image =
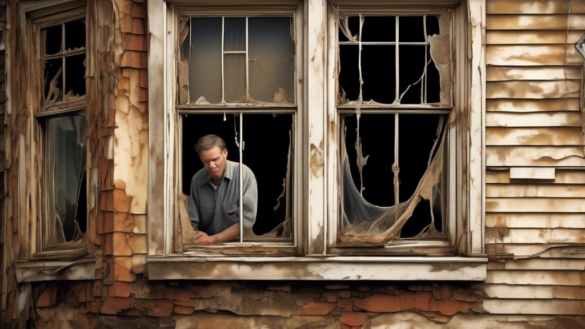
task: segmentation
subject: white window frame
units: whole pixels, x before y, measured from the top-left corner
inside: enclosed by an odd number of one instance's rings
[[[30,229],[29,233],[30,255],[22,255],[27,259],[22,259],[15,263],[17,280],[21,282],[60,280],[87,280],[95,278],[95,260],[90,253],[87,247],[89,225],[86,226],[86,233],[80,246],[74,247],[65,245],[47,250],[43,247],[43,234],[42,230],[47,212],[47,205],[44,196],[48,192],[43,181],[41,190],[36,188],[39,178],[44,179],[44,164],[39,171],[32,174],[30,182],[26,182],[26,175],[20,172],[18,176],[20,189],[26,184],[30,184],[31,202],[37,204],[25,219],[20,213],[20,220],[30,220]],[[21,29],[36,32],[27,42],[36,45],[28,48],[37,52],[31,55],[40,65],[32,70],[42,73],[41,40],[41,30],[46,27],[56,25],[83,18],[87,21],[88,17],[88,7],[85,1],[73,0],[51,0],[40,3],[36,1],[24,1],[20,3],[20,23],[24,25],[32,24],[35,29]],[[71,115],[84,115],[87,108],[87,95],[71,101],[61,102],[45,108],[41,99],[44,92],[44,86],[41,73],[38,81],[29,81],[34,86],[41,86],[42,92],[35,91],[31,94],[39,97],[39,107],[33,111],[34,115],[30,117],[31,139],[29,143],[30,161],[30,167],[35,168],[44,161],[35,161],[35,155],[40,150],[44,159],[45,145],[45,131],[41,127],[43,121],[53,118]],[[88,29],[86,29],[86,42],[85,51],[87,63],[91,63],[89,47]],[[86,169],[87,190],[85,191],[89,205],[90,172]],[[25,144],[24,135],[21,135],[21,155],[25,154]],[[11,68],[8,57],[6,67]],[[97,179],[97,167],[93,176]],[[90,158],[88,148],[86,156]],[[23,162],[25,157],[20,157]]]
[[[457,49],[471,49],[469,62],[457,63],[459,68],[454,77],[459,92],[455,93],[454,109],[468,120],[458,120],[453,127],[459,134],[450,141],[450,147],[465,150],[457,154],[458,170],[451,173],[457,176],[457,188],[451,192],[453,203],[456,199],[457,232],[462,232],[456,239],[457,256],[428,257],[424,256],[399,257],[388,255],[341,255],[327,246],[335,232],[330,226],[337,221],[336,162],[331,160],[337,158],[336,131],[335,85],[335,71],[337,39],[328,35],[328,31],[335,31],[336,20],[334,10],[340,6],[350,6],[351,1],[304,0],[299,9],[303,14],[303,30],[302,39],[298,33],[295,41],[302,44],[302,74],[296,69],[303,91],[297,90],[299,115],[303,115],[296,151],[302,182],[293,188],[301,193],[298,198],[297,254],[276,256],[242,256],[210,255],[203,257],[173,253],[173,218],[169,216],[175,202],[170,196],[170,183],[173,178],[172,152],[175,146],[170,136],[174,128],[170,114],[174,108],[175,60],[167,48],[173,37],[173,6],[193,5],[193,1],[181,0],[148,0],[148,10],[150,39],[149,58],[149,141],[148,252],[147,259],[149,279],[159,279],[325,280],[484,280],[486,276],[486,261],[483,242],[483,183],[484,171],[483,114],[485,106],[485,84],[483,80],[485,69],[483,40],[485,20],[485,0],[468,0],[469,7],[464,4],[457,7],[454,29],[459,35]],[[235,0],[224,0],[221,5],[244,5],[250,9],[299,4],[291,0],[257,0],[246,2]],[[435,4],[425,0],[401,1],[388,0],[381,7],[375,6],[366,9],[382,8],[398,4],[398,7]],[[445,0],[442,6],[458,4],[458,0]],[[472,23],[466,32],[468,17]],[[208,0],[198,4],[211,4]],[[359,10],[365,8],[353,5]]]

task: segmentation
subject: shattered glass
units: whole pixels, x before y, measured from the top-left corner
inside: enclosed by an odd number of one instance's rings
[[[64,117],[52,118],[46,121],[45,171],[47,188],[48,219],[46,225],[44,242],[48,248],[62,243],[81,240],[86,224],[86,188],[85,188],[87,124],[84,115],[73,115]]]

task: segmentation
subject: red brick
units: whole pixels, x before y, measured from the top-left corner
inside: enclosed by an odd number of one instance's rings
[[[327,302],[333,303],[337,301],[338,299],[338,294],[334,292],[324,292],[323,295],[325,298]]]
[[[174,306],[173,302],[169,300],[162,299],[158,300],[135,299],[134,306],[140,310],[144,313],[149,316],[153,316],[160,317],[170,316],[173,310]]]
[[[434,298],[438,300],[441,300],[442,298],[440,288],[438,287],[433,286],[432,289],[432,293]]]
[[[421,291],[416,293],[416,295],[414,307],[419,310],[425,311],[429,311],[430,310],[430,306],[431,300],[432,297],[430,292],[423,292]]]
[[[141,279],[135,281],[131,283],[132,287],[132,292],[135,298],[148,299],[162,299],[164,295],[165,286],[164,282],[149,282],[145,280]],[[143,278],[140,275],[139,278]]]
[[[443,314],[446,315],[453,315],[459,312],[461,308],[461,303],[458,301],[452,300],[449,300],[445,301],[440,301],[438,311]]]
[[[55,286],[48,286],[42,291],[36,301],[36,307],[48,307],[53,306],[56,304],[57,296],[57,287]]]
[[[345,329],[352,329],[352,327],[344,324],[341,324],[342,327],[340,328]]]
[[[139,86],[142,88],[148,88],[148,71],[146,70],[140,70],[139,79]]]
[[[348,313],[343,313],[340,317],[340,322],[347,325],[352,326],[362,326],[367,318],[369,316],[365,313],[362,313],[350,312]]]
[[[336,304],[329,303],[323,302],[315,302],[317,303],[310,304],[302,307],[302,308],[298,314],[305,315],[326,315],[332,311],[336,306]]]
[[[96,301],[89,303],[86,306],[88,312],[95,313],[99,313],[102,305],[102,301],[100,300],[96,300]]]
[[[451,288],[447,285],[441,285],[440,289],[441,293],[441,299],[447,299],[451,298],[452,294]]]
[[[98,280],[97,280],[93,282],[93,292],[92,292],[94,297],[98,297],[102,296],[102,282]]]
[[[129,297],[131,294],[131,286],[129,283],[116,281],[110,286],[109,290],[113,292],[113,296],[116,297]]]
[[[453,290],[453,298],[459,301],[466,301],[466,299],[470,296],[470,292],[468,290],[461,288],[457,288]]]
[[[396,312],[401,310],[399,300],[394,296],[392,296],[377,294],[361,299],[356,299],[354,303],[358,307],[362,309],[366,310],[370,312]]]
[[[469,303],[465,302],[461,302],[461,305],[460,312],[464,313],[468,313],[470,309],[470,307]]]
[[[339,296],[343,298],[347,298],[351,297],[351,291],[347,290],[344,290],[339,292]]]
[[[182,301],[186,301],[190,299],[194,296],[193,292],[187,288],[183,287],[167,287],[164,292],[164,298],[166,299],[170,299]]]
[[[145,18],[146,16],[146,6],[141,4],[134,3],[134,4],[132,7],[132,16],[136,18]]]
[[[120,313],[120,314],[128,316],[141,316],[145,315],[139,310],[135,309],[130,309],[128,310]]]
[[[132,306],[132,298],[128,297],[129,298],[118,298],[110,297],[104,301],[102,306],[100,312],[104,314],[115,314],[120,312],[123,310],[130,309]]]
[[[414,309],[415,306],[416,294],[411,292],[402,292],[404,293],[400,294],[398,298],[399,300],[401,310],[407,310]]]
[[[86,283],[84,286],[84,288],[80,290],[79,295],[79,302],[84,303],[90,300],[88,297],[88,289],[89,283]]]
[[[183,301],[177,300],[176,301],[175,299],[174,304],[178,306],[182,306],[193,307],[199,304],[200,300],[196,299],[191,299]]]
[[[194,308],[193,307],[181,306],[175,306],[173,309],[176,314],[181,314],[186,315],[191,314],[194,312]]]
[[[338,301],[337,305],[342,311],[346,311],[347,312],[352,311],[352,301],[348,299],[343,299]]]
[[[328,284],[324,287],[327,289],[332,290],[337,290],[348,289],[349,287],[349,285],[347,284]]]
[[[143,19],[134,19],[132,23],[132,33],[137,35],[141,35],[145,34],[145,23]]]

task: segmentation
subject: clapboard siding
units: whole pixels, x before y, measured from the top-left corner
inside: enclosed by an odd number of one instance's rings
[[[532,44],[558,44],[573,43],[577,42],[585,30],[580,30],[565,32],[567,31],[525,31],[494,30],[486,32],[486,43],[492,45],[515,44],[519,45]]]
[[[505,127],[488,127],[486,130],[486,146],[493,146],[497,145],[502,146],[528,145],[535,146],[551,146],[574,145],[584,145],[582,131],[582,127],[574,127],[570,128],[566,127],[544,128]]]
[[[548,112],[563,111],[580,112],[579,103],[579,98],[565,99],[486,99],[486,112],[515,112],[519,113],[536,112]]]
[[[585,32],[585,1],[545,0],[487,0],[486,55],[486,173],[485,234],[486,252],[490,257],[487,279],[479,288],[484,290],[484,311],[495,314],[528,314],[577,315],[585,314],[585,248],[581,247],[585,242],[585,149],[580,101],[583,73],[583,60],[574,48],[574,44]],[[539,179],[510,179],[511,167],[545,167],[554,169],[554,179],[543,177]]]

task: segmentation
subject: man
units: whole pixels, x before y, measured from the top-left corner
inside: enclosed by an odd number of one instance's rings
[[[190,195],[188,203],[188,211],[193,229],[196,244],[209,244],[220,243],[234,239],[240,233],[240,195],[239,191],[240,185],[240,164],[227,160],[228,151],[224,140],[218,136],[211,134],[200,138],[195,145],[195,152],[199,155],[204,167],[193,176],[191,183]],[[255,220],[257,211],[257,184],[254,174],[247,166],[243,165],[242,171],[243,175],[243,222],[245,227],[251,228]]]

